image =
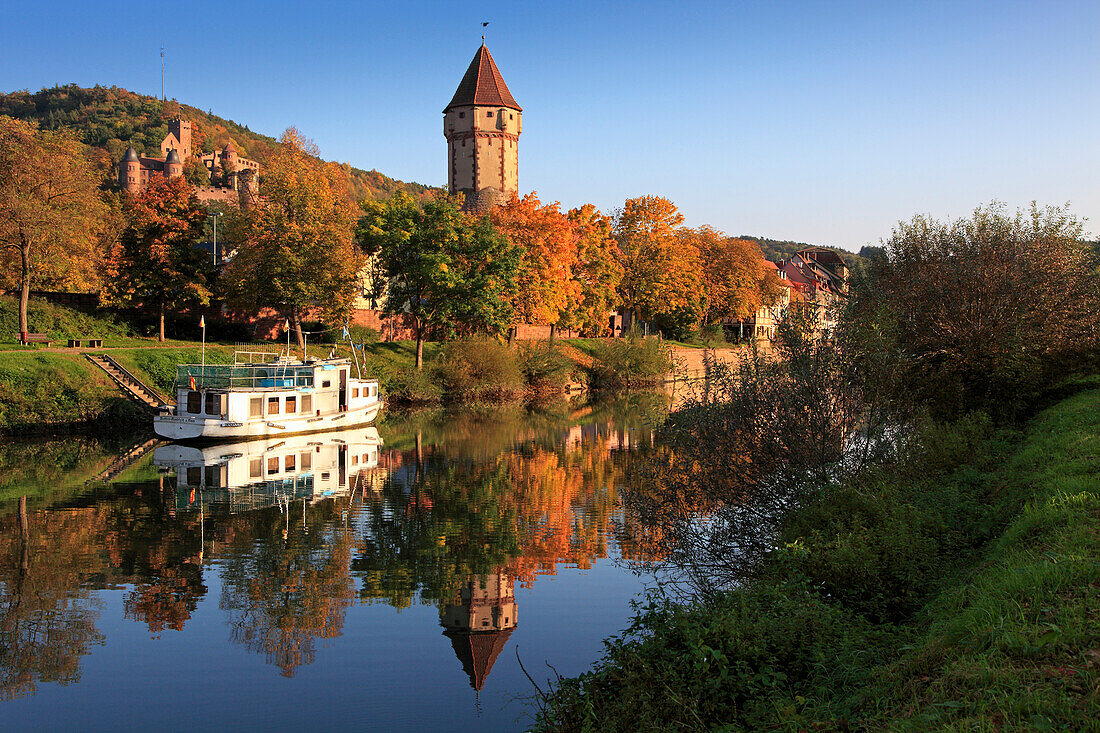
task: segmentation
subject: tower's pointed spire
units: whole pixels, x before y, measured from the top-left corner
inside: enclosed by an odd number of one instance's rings
[[[483,39],[483,43],[476,53],[469,67],[450,102],[444,110],[445,112],[454,107],[475,105],[505,107],[523,111],[512,96]]]

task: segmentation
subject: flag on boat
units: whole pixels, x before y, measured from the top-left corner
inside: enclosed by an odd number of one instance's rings
[[[195,390],[197,389],[195,377],[191,375],[190,380],[190,386],[191,390]]]
[[[191,489],[189,503],[194,503],[196,495],[195,489],[193,488]]]
[[[204,315],[200,315],[200,321],[199,326],[204,329],[205,328],[205,324]]]

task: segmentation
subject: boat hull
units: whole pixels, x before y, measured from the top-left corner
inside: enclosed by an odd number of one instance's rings
[[[278,420],[255,419],[244,422],[234,422],[197,416],[157,415],[153,420],[154,431],[162,437],[175,441],[208,441],[245,440],[341,430],[370,423],[377,417],[383,404],[379,401],[362,407],[329,415],[284,417]]]

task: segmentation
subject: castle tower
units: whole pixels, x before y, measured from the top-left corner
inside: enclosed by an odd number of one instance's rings
[[[178,119],[171,122],[169,126],[169,135],[161,142],[161,154],[166,157],[169,151],[175,149],[182,160],[188,160],[192,155],[192,125],[189,121]]]
[[[225,178],[225,185],[235,190],[237,189],[239,164],[238,155],[232,142],[228,142],[222,150],[221,161]]]
[[[483,41],[450,102],[444,110],[444,134],[448,144],[448,188],[451,193],[465,193],[467,209],[482,209],[505,202],[518,193],[518,138],[522,131],[522,109],[511,95],[496,64]]]
[[[133,147],[129,146],[126,151],[122,160],[119,165],[119,182],[124,191],[128,193],[135,194],[140,191],[142,187],[141,174],[141,165],[139,157]]]
[[[183,166],[179,155],[175,149],[169,151],[164,164],[164,177],[168,179],[176,178],[183,175]]]

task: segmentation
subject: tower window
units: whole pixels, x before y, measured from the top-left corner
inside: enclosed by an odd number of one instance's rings
[[[485,116],[490,118],[492,117],[492,113],[491,111],[487,111]]]
[[[509,116],[509,118],[510,120],[514,118],[514,115],[510,113]]]
[[[464,119],[465,115],[465,113],[463,112],[459,112],[459,117],[460,119]]]

